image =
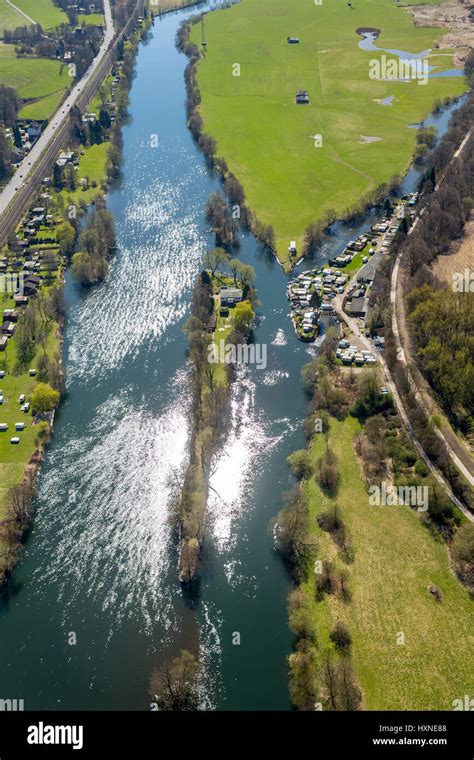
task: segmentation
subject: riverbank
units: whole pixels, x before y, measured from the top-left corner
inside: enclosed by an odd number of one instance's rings
[[[229,278],[204,270],[198,277],[193,292],[190,318],[185,327],[189,343],[190,385],[191,403],[190,458],[184,477],[179,509],[180,553],[178,572],[180,581],[189,584],[198,576],[204,540],[204,527],[209,491],[209,482],[212,459],[227,428],[226,422],[232,379],[235,372],[235,357],[226,360],[226,349],[242,345],[249,335],[254,314],[249,300],[241,300],[230,309],[221,305],[223,288],[229,289]],[[234,287],[243,283],[231,282]]]
[[[465,692],[474,674],[468,666],[472,639],[470,629],[473,602],[466,587],[455,576],[445,540],[456,548],[463,521],[438,488],[414,450],[388,396],[380,393],[379,380],[371,371],[358,376],[318,359],[309,376],[314,378],[308,388],[314,399],[305,429],[309,435],[305,469],[300,487],[307,515],[305,543],[312,551],[297,567],[296,586],[290,595],[290,625],[298,639],[290,660],[290,686],[293,702],[301,709],[452,710],[456,696]],[[398,488],[426,488],[427,502],[376,500],[384,483],[387,494]],[[287,515],[279,514],[280,531],[287,523]],[[350,689],[345,687],[348,674]]]
[[[152,2],[150,10],[153,15],[157,17],[161,16],[167,13],[186,9],[201,5],[207,1],[205,0],[160,0],[156,8]]]
[[[247,203],[263,226],[274,227],[277,256],[286,270],[292,266],[288,245],[295,240],[299,260],[316,225],[351,215],[393,177],[403,175],[409,167],[417,135],[407,127],[429,115],[434,101],[461,94],[467,88],[462,77],[436,77],[419,87],[415,81],[403,83],[369,77],[370,55],[379,63],[383,54],[360,49],[356,29],[375,26],[382,30],[384,50],[404,46],[416,51],[434,47],[440,31],[415,28],[409,15],[389,1],[376,5],[364,2],[355,10],[294,3],[290,30],[286,13],[275,12],[274,3],[249,1],[205,16],[206,46],[197,63],[197,80],[202,100],[197,104],[204,132],[214,140],[213,154],[222,159],[244,187]],[[295,105],[295,92],[304,87],[309,93],[310,104]],[[201,51],[202,28],[197,24],[191,32],[191,42]],[[289,34],[299,38],[299,44],[287,44]],[[267,24],[268,14],[275,16],[277,26]],[[255,145],[265,145],[265,150],[255,151]],[[440,65],[447,69],[447,57]]]
[[[12,332],[5,350],[0,355],[0,368],[4,375],[0,382],[2,401],[0,408],[0,422],[7,426],[0,434],[0,469],[2,473],[2,485],[0,489],[0,525],[3,529],[0,538],[0,586],[5,584],[20,557],[22,543],[30,525],[37,475],[45,457],[47,444],[51,438],[54,410],[60,402],[60,398],[39,411],[48,415],[45,420],[28,415],[24,430],[18,428],[20,414],[13,407],[15,398],[23,399],[20,406],[27,405],[26,414],[38,411],[33,408],[36,386],[47,381],[56,394],[62,393],[64,380],[61,362],[62,333],[65,315],[63,297],[64,275],[70,259],[80,284],[95,284],[105,279],[114,242],[114,235],[104,211],[103,194],[118,172],[120,163],[121,128],[125,117],[135,58],[140,40],[146,33],[151,21],[148,17],[144,26],[136,31],[125,44],[119,76],[107,77],[102,92],[89,104],[88,113],[95,102],[100,110],[100,119],[94,113],[94,121],[76,123],[76,130],[92,124],[99,126],[100,136],[96,133],[94,139],[98,141],[87,146],[80,142],[75,151],[61,151],[63,169],[56,162],[53,176],[46,181],[37,196],[36,216],[30,212],[17,228],[14,248],[4,250],[6,266],[2,273],[3,278],[16,278],[20,293],[25,285],[19,278],[23,278],[29,288],[24,307],[18,311],[12,288],[6,288],[0,302],[4,310],[4,326],[6,321],[5,310],[14,312]],[[96,226],[100,244],[96,251],[97,261],[85,267],[84,256],[91,258],[92,252],[72,253],[77,244],[81,219],[92,205],[100,211],[89,226],[91,233]],[[113,123],[105,106],[107,98],[112,98]],[[18,443],[11,443],[10,434],[16,427]],[[21,515],[15,514],[21,500]],[[80,175],[80,182],[75,178],[75,170]]]

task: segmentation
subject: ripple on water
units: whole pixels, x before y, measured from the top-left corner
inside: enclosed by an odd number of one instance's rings
[[[141,629],[148,630],[156,619],[161,619],[167,628],[171,625],[171,591],[165,582],[170,560],[171,529],[169,519],[169,477],[173,469],[185,463],[188,432],[185,403],[181,394],[177,392],[174,400],[157,419],[144,407],[132,407],[128,401],[133,389],[123,389],[122,393],[109,399],[99,407],[91,425],[69,436],[69,448],[55,448],[41,485],[41,500],[49,505],[47,510],[39,509],[36,529],[41,531],[43,543],[42,562],[36,569],[33,585],[36,603],[40,604],[50,584],[56,584],[65,615],[69,610],[80,608],[80,597],[90,597],[102,612],[113,608],[116,627],[126,619],[134,619]],[[182,390],[185,377],[175,377],[172,382]],[[76,483],[71,492],[63,492],[62,483]]]
[[[265,464],[269,451],[274,448],[291,429],[285,420],[265,421],[261,412],[257,409],[255,399],[256,385],[250,378],[248,367],[239,367],[240,376],[232,386],[231,393],[229,430],[226,434],[224,444],[216,457],[210,482],[208,509],[210,528],[217,550],[223,553],[230,553],[236,545],[237,533],[234,529],[235,523],[244,513],[248,512],[250,501],[247,497],[251,490],[252,483],[258,480],[265,468]],[[239,576],[236,563],[225,563],[226,575],[229,583],[237,583]]]
[[[110,372],[119,370],[127,358],[134,360],[143,346],[162,337],[166,329],[180,320],[188,308],[188,295],[205,249],[205,242],[199,228],[197,208],[191,205],[183,211],[183,198],[186,194],[187,177],[173,186],[166,180],[158,179],[143,189],[137,183],[129,183],[130,195],[120,227],[119,248],[111,263],[109,275],[102,287],[94,289],[74,311],[68,330],[70,346],[68,360],[68,384],[83,378],[98,384]]]

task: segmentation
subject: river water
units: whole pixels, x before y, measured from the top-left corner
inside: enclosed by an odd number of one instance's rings
[[[267,368],[243,368],[233,388],[228,431],[212,475],[205,556],[201,586],[193,598],[184,597],[177,579],[177,553],[170,516],[170,483],[185,460],[188,432],[184,325],[192,286],[204,251],[213,244],[204,226],[203,205],[218,183],[191,139],[185,122],[183,73],[186,61],[174,48],[175,31],[189,10],[156,19],[152,38],[140,47],[130,106],[131,118],[124,128],[123,180],[108,194],[108,205],[116,217],[118,248],[104,285],[83,293],[67,278],[68,315],[63,346],[68,388],[57,418],[54,437],[39,480],[36,517],[22,560],[0,605],[0,698],[24,698],[26,709],[148,709],[150,672],[183,647],[201,650],[206,681],[205,706],[217,709],[289,709],[286,660],[293,640],[287,626],[286,598],[289,587],[287,573],[274,549],[269,522],[281,506],[281,494],[292,485],[285,458],[304,443],[301,425],[308,408],[300,384],[300,369],[316,349],[294,339],[285,293],[287,279],[274,258],[261,249],[251,235],[242,235],[241,258],[256,268],[260,306],[256,340],[268,346]],[[344,244],[376,220],[370,213],[359,227],[336,224],[320,254],[320,262],[340,251]]]

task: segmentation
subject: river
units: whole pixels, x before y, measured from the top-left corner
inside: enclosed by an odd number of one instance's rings
[[[202,648],[206,690],[203,705],[216,709],[289,709],[286,659],[293,641],[287,625],[286,599],[289,588],[288,574],[274,549],[269,522],[281,506],[281,494],[292,485],[285,457],[305,444],[301,425],[308,407],[300,385],[300,369],[316,349],[296,341],[288,315],[286,279],[275,259],[263,250],[251,235],[243,235],[240,256],[256,268],[260,305],[256,341],[269,345],[267,369],[244,368],[233,388],[228,431],[213,472],[202,579],[198,593],[191,599],[184,596],[177,580],[177,551],[170,519],[170,481],[185,462],[188,436],[185,341],[183,332],[193,283],[205,248],[213,245],[203,219],[203,205],[218,184],[188,132],[185,121],[183,72],[186,62],[173,45],[180,20],[196,11],[186,10],[156,20],[151,39],[140,46],[130,104],[131,119],[124,125],[123,179],[108,193],[108,204],[116,219],[118,247],[105,284],[86,293],[77,289],[67,275],[68,312],[63,350],[67,379],[66,395],[56,419],[55,432],[40,478],[35,520],[22,560],[0,605],[0,697],[25,699],[25,709],[148,709],[150,672],[183,647]],[[359,227],[336,224],[319,257],[321,262],[336,253],[377,218],[370,213]]]

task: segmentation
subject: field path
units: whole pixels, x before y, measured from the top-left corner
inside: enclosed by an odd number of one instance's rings
[[[441,414],[441,427],[434,425],[434,432],[445,445],[448,455],[454,465],[462,474],[470,485],[474,487],[474,467],[471,453],[464,442],[458,436],[442,413],[434,397],[432,390],[421,373],[418,369],[408,328],[404,297],[405,278],[402,270],[401,277],[399,269],[403,270],[404,264],[401,252],[397,258],[392,273],[390,300],[392,307],[392,328],[401,361],[405,368],[409,382],[418,403],[428,417],[434,414]],[[459,158],[474,131],[470,129],[449,163],[435,187],[436,192],[442,184],[450,166]],[[424,207],[408,232],[408,237],[412,234],[424,212]]]
[[[354,172],[360,175],[369,180],[370,184],[369,190],[375,186],[375,182],[374,178],[361,170],[358,169],[342,159],[340,157],[336,151],[334,151],[336,157],[333,158],[334,162],[342,164]]]
[[[29,16],[22,10],[15,5],[14,4],[11,0],[6,0],[6,3],[11,7],[17,12],[27,19],[31,24],[36,24],[38,23]]]

